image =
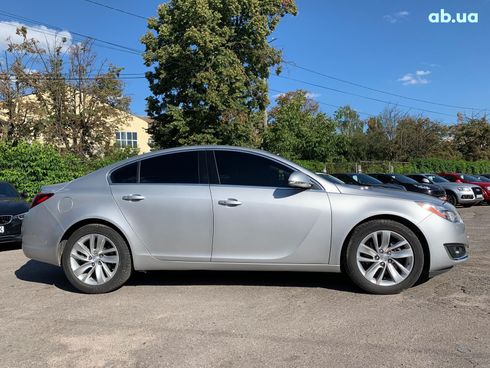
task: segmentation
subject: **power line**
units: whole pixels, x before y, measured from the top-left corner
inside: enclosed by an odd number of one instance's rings
[[[322,85],[284,76],[275,76],[275,77],[293,81],[296,82],[335,92],[349,95],[369,100],[391,105],[394,105],[424,112],[452,117],[454,117],[454,115],[432,110],[425,109],[412,106],[395,103],[394,102],[366,96],[350,92],[337,89]]]
[[[314,99],[314,101],[321,105],[323,105],[336,108],[338,109],[339,108],[344,107],[344,106],[332,104],[321,101]],[[376,115],[360,111],[356,110],[355,110],[357,113],[371,117],[375,117]],[[270,91],[282,94],[286,94],[288,92],[285,92],[273,89],[269,89]]]
[[[65,30],[69,32],[80,37],[91,39],[95,42],[103,43],[103,44],[111,46],[116,47],[122,51],[130,52],[131,53],[141,55],[142,51],[134,48],[119,44],[114,42],[108,41],[77,32],[76,32],[67,29]],[[15,14],[0,10],[0,14],[9,17],[26,22],[33,24],[37,24],[46,26],[55,29],[61,30],[61,27],[42,22]],[[58,33],[51,32],[44,30],[31,27],[26,27],[41,33],[55,35]]]
[[[372,91],[379,93],[390,95],[396,97],[414,101],[419,102],[435,105],[443,107],[470,110],[487,110],[478,108],[461,106],[436,102],[431,101],[417,98],[410,97],[386,91],[374,88],[354,82],[343,79],[330,75],[305,67],[299,65],[294,62],[289,61],[285,61],[285,65],[286,64],[299,69],[337,81],[354,86]]]
[[[150,18],[137,14],[118,8],[101,3],[96,1],[90,0],[81,0],[101,7],[102,7],[115,11],[141,19],[147,20]]]

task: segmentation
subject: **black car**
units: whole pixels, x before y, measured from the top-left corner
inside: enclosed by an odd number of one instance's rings
[[[0,182],[0,243],[13,242],[21,242],[21,227],[24,216],[29,210],[29,205],[25,200],[25,195],[19,194],[15,188],[10,184],[6,182]]]
[[[406,176],[398,174],[381,174],[378,173],[374,174],[368,174],[384,183],[389,184],[395,184],[404,186],[406,190],[423,194],[429,195],[445,200],[447,199],[445,190],[441,187],[437,185],[433,184],[419,183],[415,180]]]
[[[344,183],[354,185],[376,187],[390,189],[407,190],[401,185],[389,183],[385,183],[373,177],[366,174],[358,173],[334,173],[333,176],[343,181]]]
[[[323,173],[317,172],[316,174],[321,177],[330,182],[336,184],[346,184],[346,183],[339,179],[335,177],[330,174]]]

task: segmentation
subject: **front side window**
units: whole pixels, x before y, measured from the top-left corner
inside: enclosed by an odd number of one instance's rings
[[[116,144],[117,146],[122,148],[126,147],[130,147],[134,148],[138,147],[137,140],[137,132],[130,132],[118,131],[120,132],[116,132]]]
[[[185,152],[163,155],[149,158],[141,161],[140,174],[140,183],[167,183],[190,184],[199,184],[198,151],[192,152]]]
[[[258,155],[240,152],[226,151],[215,151],[216,160],[219,179],[220,184],[229,185],[257,186],[268,187],[288,187],[288,180],[293,170],[277,162]]]

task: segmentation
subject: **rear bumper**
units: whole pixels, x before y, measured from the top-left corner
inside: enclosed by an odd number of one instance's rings
[[[25,216],[22,227],[22,248],[26,257],[43,262],[55,265],[60,265],[59,240],[63,235],[64,231],[62,227],[55,218],[45,206],[41,204],[30,210],[30,212]]]
[[[438,273],[464,262],[468,260],[468,238],[465,231],[465,227],[464,223],[453,223],[443,219],[435,215],[431,215],[421,222],[418,226],[425,236],[429,247],[430,255],[430,262],[429,273],[432,274]],[[463,257],[453,258],[448,250],[447,245],[460,244],[466,248],[466,253]]]

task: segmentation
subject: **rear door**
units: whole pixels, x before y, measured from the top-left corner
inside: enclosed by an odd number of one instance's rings
[[[211,256],[213,224],[213,214],[204,153],[197,151],[185,151],[154,156],[114,171],[111,175],[111,189],[115,200],[130,225],[152,255],[159,259],[168,260],[209,261]]]
[[[211,169],[217,170],[214,178],[210,171],[212,197],[214,213],[214,235],[212,261],[267,263],[327,263],[330,249],[331,221],[331,211],[328,195],[319,185],[307,190],[288,187],[288,179],[293,169],[275,160],[254,153],[226,150],[216,150],[214,155],[210,154]]]

